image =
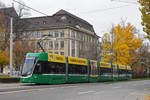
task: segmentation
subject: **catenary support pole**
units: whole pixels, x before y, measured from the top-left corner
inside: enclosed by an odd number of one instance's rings
[[[13,57],[13,18],[11,16],[10,21],[10,75],[12,75],[13,65],[12,67],[13,59],[12,61]]]

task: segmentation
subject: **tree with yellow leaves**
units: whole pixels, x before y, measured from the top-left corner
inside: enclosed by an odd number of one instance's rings
[[[0,51],[0,73],[3,73],[3,68],[7,65],[9,64],[9,51]]]
[[[125,65],[129,65],[133,62],[132,61],[134,58],[135,57],[134,52],[135,51],[142,46],[142,41],[141,39],[134,36],[134,29],[135,29],[129,22],[126,26],[122,26],[119,24],[113,28],[112,27],[112,32],[109,33],[111,34],[107,34],[107,38],[108,37],[112,36],[111,37],[113,38],[109,39],[109,46],[108,44],[104,42],[103,46],[104,48],[104,50],[106,50],[103,54],[104,58],[106,55],[107,57],[108,55],[107,60],[103,59],[104,62],[108,62],[110,59],[110,62],[117,64]],[[106,37],[105,35],[104,33],[104,37]],[[111,54],[110,52],[111,49]],[[108,48],[110,49],[107,49]]]
[[[147,37],[150,41],[150,0],[138,0],[139,4],[141,5],[140,9],[139,9],[142,15],[141,19],[142,17],[142,23],[141,23],[143,27],[143,31],[146,33],[147,33],[146,39]]]
[[[103,62],[110,62],[111,54],[110,55],[111,51],[111,47],[112,48],[110,39],[110,35],[107,33],[106,32],[102,38],[102,49],[103,47],[102,53],[104,54],[101,54],[101,55],[103,59],[102,58]]]

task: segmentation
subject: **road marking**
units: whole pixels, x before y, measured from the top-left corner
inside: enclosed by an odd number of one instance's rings
[[[100,92],[93,93],[95,94],[99,94],[104,93],[104,91],[100,91]]]
[[[11,94],[21,92],[31,92],[33,90],[29,89],[31,90],[21,90],[8,92],[0,92],[0,95],[5,94]]]
[[[118,87],[112,87],[115,88],[118,89],[116,88],[121,88],[119,85]]]
[[[145,88],[144,90],[147,91],[145,90],[149,90],[149,88]]]
[[[59,87],[62,88],[68,88],[75,87],[79,87],[77,86],[67,86],[65,87]]]
[[[77,86],[67,86],[70,87],[79,87]]]
[[[33,91],[34,90],[31,90],[27,91],[27,93],[32,93]]]
[[[131,92],[130,95],[134,95],[141,96],[146,96],[148,94],[144,93],[135,92]]]
[[[131,95],[134,95],[138,92],[130,92]]]
[[[135,86],[137,86],[137,84],[132,85]]]
[[[95,91],[86,91],[84,92],[78,92],[79,95],[91,93],[97,92]]]

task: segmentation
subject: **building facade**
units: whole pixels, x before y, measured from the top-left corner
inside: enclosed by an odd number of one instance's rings
[[[31,45],[35,47],[37,46],[37,40],[38,40],[44,35],[50,35],[50,37],[42,42],[42,46],[45,50],[46,52],[59,54],[62,55],[76,57],[90,59],[98,59],[99,53],[99,38],[96,34],[93,28],[93,26],[86,21],[66,11],[62,10],[58,11],[58,12],[51,16],[47,16],[31,18],[27,18],[23,19],[28,25],[26,26],[28,26],[25,31],[24,34],[25,37],[30,38],[30,42],[32,39]],[[42,50],[36,49],[35,52],[42,52]],[[56,38],[56,40],[52,40],[52,38]]]

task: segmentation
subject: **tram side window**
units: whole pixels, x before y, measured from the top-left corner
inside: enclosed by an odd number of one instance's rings
[[[35,67],[34,73],[37,74],[65,74],[66,68],[65,70],[66,66],[65,68],[65,63],[59,63],[44,61],[40,62],[39,61]]]
[[[100,73],[101,75],[107,73],[112,73],[112,69],[110,68],[100,68]]]
[[[125,70],[119,69],[119,74],[126,74],[128,72]]]
[[[131,70],[127,70],[127,74],[132,74],[132,71]]]
[[[36,65],[33,73],[36,74],[41,74],[42,72],[42,71],[41,67],[42,69],[41,62],[38,62]]]
[[[87,66],[77,65],[69,64],[69,74],[87,74]]]

